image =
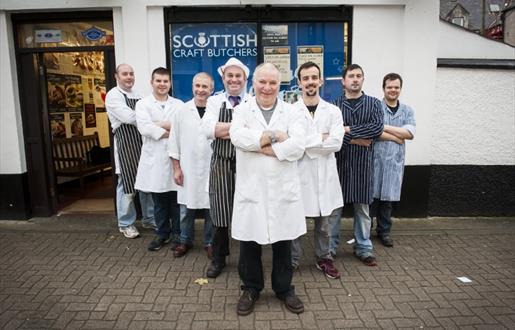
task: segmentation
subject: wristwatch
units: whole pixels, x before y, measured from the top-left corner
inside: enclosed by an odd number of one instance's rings
[[[270,131],[270,133],[271,143],[273,144],[277,142],[276,136],[274,131]]]

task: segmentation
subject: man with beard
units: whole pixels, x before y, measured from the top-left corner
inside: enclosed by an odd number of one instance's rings
[[[249,97],[246,93],[246,85],[249,74],[249,68],[236,58],[230,58],[226,63],[218,68],[218,72],[222,78],[225,89],[223,93],[212,96],[207,100],[206,111],[202,121],[203,132],[212,143],[211,145],[213,153],[211,161],[209,181],[209,193],[210,207],[213,224],[212,261],[206,272],[206,276],[212,278],[218,277],[226,265],[226,258],[229,254],[229,235],[228,228],[231,222],[233,207],[235,181],[236,160],[235,151],[229,133],[231,125],[234,107],[241,103],[246,102]]]
[[[323,81],[319,66],[312,62],[306,62],[297,69],[298,84],[302,91],[302,97],[295,105],[302,115],[306,133],[306,148],[303,156],[298,163],[305,216],[314,220],[315,225],[314,232],[316,263],[316,267],[328,277],[334,279],[340,278],[340,274],[333,264],[333,258],[330,252],[329,219],[330,215],[343,206],[342,194],[338,179],[338,174],[336,166],[335,152],[340,150],[344,134],[342,116],[340,111],[337,107],[322,100],[319,94]],[[299,237],[292,242],[292,266],[297,268],[302,251]]]
[[[363,69],[358,64],[350,64],[344,71],[342,81],[345,93],[334,102],[339,107],[342,113],[345,134],[341,150],[336,154],[338,170],[344,203],[353,203],[354,215],[354,234],[355,240],[354,253],[366,266],[377,266],[377,261],[373,254],[373,247],[370,237],[371,219],[369,213],[369,205],[372,201],[373,149],[373,140],[379,137],[383,131],[383,116],[380,101],[373,97],[364,94],[362,90],[364,79]],[[342,208],[338,208],[338,212],[332,216],[330,221],[331,231],[331,252],[335,255],[339,243]]]

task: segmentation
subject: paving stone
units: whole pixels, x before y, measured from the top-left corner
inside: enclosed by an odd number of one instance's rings
[[[265,288],[253,314],[242,318],[236,314],[236,306],[240,293],[237,267],[238,245],[233,242],[227,268],[219,277],[201,286],[193,282],[204,275],[208,262],[201,248],[194,248],[184,258],[174,259],[169,249],[152,254],[145,249],[152,235],[143,232],[143,240],[127,240],[117,233],[116,222],[113,218],[113,229],[106,234],[105,228],[85,232],[55,229],[42,231],[20,230],[3,230],[4,223],[0,222],[0,328],[111,329],[260,329],[402,328],[491,329],[515,329],[515,242],[511,239],[515,233],[515,221],[502,222],[501,230],[492,232],[491,227],[499,220],[423,220],[423,225],[407,220],[404,225],[396,223],[396,248],[388,249],[376,244],[376,253],[380,262],[378,267],[366,267],[354,257],[346,245],[334,262],[344,276],[338,280],[327,279],[314,266],[312,227],[303,243],[305,251],[300,269],[295,272],[293,281],[297,293],[305,304],[305,312],[299,315],[290,313],[272,291],[269,277],[271,270],[271,250],[269,246],[263,249]],[[468,284],[457,281],[456,276],[467,276],[474,281]],[[352,237],[352,232],[344,225],[344,236]]]

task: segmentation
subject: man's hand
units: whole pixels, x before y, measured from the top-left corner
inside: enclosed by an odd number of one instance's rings
[[[263,131],[262,135],[260,139],[260,145],[262,148],[268,145],[271,145],[272,141],[272,135],[271,131]]]
[[[158,121],[153,123],[157,124],[156,125],[168,131],[172,130],[171,129],[171,123],[168,121]]]
[[[276,141],[278,142],[282,142],[288,139],[289,137],[287,133],[279,130],[275,130]]]
[[[275,153],[271,145],[269,144],[263,147],[262,147],[260,152],[265,155],[273,157],[276,157]]]
[[[351,139],[350,144],[359,145],[359,146],[368,147],[372,144],[373,140],[371,139],[363,139],[360,138],[356,139]]]
[[[161,137],[160,139],[164,139],[169,137],[169,132],[170,131],[166,130],[165,131]]]
[[[322,133],[322,141],[324,141],[329,137],[329,133]]]
[[[178,170],[177,168],[174,168],[174,180],[177,185],[182,186],[183,186],[183,181],[184,179],[182,170],[179,166]]]

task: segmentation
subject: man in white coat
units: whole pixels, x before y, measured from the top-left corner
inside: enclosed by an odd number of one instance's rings
[[[139,238],[139,233],[135,225],[137,214],[134,201],[136,193],[134,185],[142,144],[141,136],[137,129],[135,109],[136,103],[141,97],[133,88],[135,81],[134,69],[129,64],[121,64],[117,66],[115,76],[118,85],[107,92],[105,103],[107,112],[114,136],[115,172],[118,178],[116,193],[116,203],[119,231],[127,238]],[[142,228],[155,228],[152,195],[142,192],[138,192],[142,215]]]
[[[222,79],[225,89],[223,93],[209,97],[207,102],[206,113],[202,121],[203,132],[212,143],[212,155],[209,180],[209,189],[210,209],[213,225],[212,260],[206,272],[206,276],[212,278],[218,277],[226,265],[226,258],[229,254],[229,229],[233,208],[236,161],[235,151],[229,135],[234,107],[247,101],[249,97],[246,93],[247,80],[249,76],[249,68],[239,60],[231,57],[224,65],[217,69]]]
[[[294,106],[302,113],[306,134],[306,147],[304,155],[298,163],[299,168],[305,216],[314,219],[315,226],[314,231],[316,267],[329,278],[336,279],[340,277],[339,271],[335,268],[330,251],[329,218],[334,211],[344,205],[337,171],[335,153],[340,150],[344,136],[342,115],[338,108],[321,99],[319,92],[323,82],[319,66],[313,62],[305,62],[297,70],[298,83],[302,91],[302,97]],[[298,267],[300,256],[302,252],[300,237],[292,242],[292,264],[294,268]]]
[[[184,102],[169,96],[171,85],[170,72],[165,68],[160,67],[153,70],[151,78],[152,94],[140,100],[136,106],[136,117],[138,129],[142,136],[143,144],[135,185],[136,189],[146,192],[151,192],[154,203],[154,212],[157,229],[157,235],[147,248],[151,251],[158,250],[172,241],[172,250],[179,244],[180,227],[179,208],[177,201],[177,187],[174,182],[171,159],[168,154],[168,140],[171,129],[171,122],[175,111],[183,110]]]
[[[169,154],[172,159],[175,182],[178,186],[177,198],[181,208],[181,226],[180,243],[173,252],[175,257],[183,257],[193,245],[194,237],[194,224],[197,210],[201,211],[204,218],[204,248],[210,258],[211,252],[212,224],[209,207],[208,183],[211,157],[211,149],[210,142],[202,132],[201,122],[205,112],[208,97],[212,94],[214,86],[213,78],[208,73],[202,72],[195,75],[192,83],[193,99],[186,103],[186,107],[176,112],[172,124],[175,129],[171,131],[169,142]]]
[[[291,241],[306,233],[306,226],[300,190],[300,179],[296,161],[303,156],[305,145],[305,131],[303,126],[301,113],[292,106],[277,98],[281,82],[280,73],[276,66],[270,63],[265,63],[258,66],[254,72],[253,85],[256,96],[235,109],[230,132],[231,139],[236,149],[236,183],[233,215],[232,220],[232,237],[240,242],[240,253],[238,267],[243,292],[237,306],[237,314],[246,315],[251,313],[264,285],[263,270],[261,257],[262,245],[271,244],[273,252],[272,289],[290,311],[298,314],[303,312],[304,308],[303,304],[297,296],[291,283],[293,272],[291,261]]]

